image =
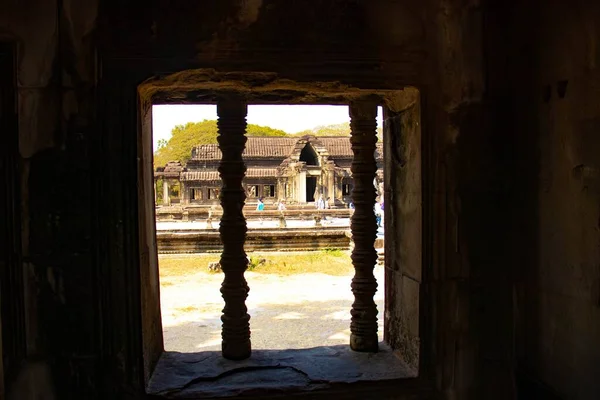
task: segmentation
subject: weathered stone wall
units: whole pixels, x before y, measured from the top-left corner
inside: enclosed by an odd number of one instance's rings
[[[60,10],[56,1],[29,0],[24,2],[8,1],[0,3],[0,39],[16,44],[20,163],[21,176],[23,272],[25,276],[25,287],[27,351],[29,355],[40,355],[53,366],[57,389],[77,391],[86,397],[97,366],[98,323],[97,303],[90,238],[91,202],[89,180],[91,160],[89,142],[93,126],[94,106],[92,100],[95,72],[93,60],[94,51],[90,37],[95,24],[96,2],[84,3],[66,0]]]
[[[519,369],[550,387],[566,399],[594,399],[600,397],[600,345],[600,157],[600,4],[582,1],[568,2],[552,1],[523,6],[518,9],[516,26],[524,32],[519,52],[523,57],[520,63],[522,75],[515,84],[517,175],[514,206],[515,210],[514,252],[517,338],[516,343]]]
[[[385,163],[384,170],[386,171],[384,214],[386,230],[385,247],[386,258],[385,295],[385,315],[379,315],[385,319],[385,339],[407,363],[418,370],[419,358],[419,318],[420,286],[422,279],[422,222],[421,125],[420,98],[417,89],[407,89],[406,103],[395,111],[386,108],[384,112],[384,145]]]

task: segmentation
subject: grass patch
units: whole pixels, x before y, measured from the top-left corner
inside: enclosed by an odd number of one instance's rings
[[[306,273],[321,273],[336,276],[341,276],[351,274],[353,269],[349,253],[341,250],[325,249],[327,250],[297,253],[249,253],[249,270],[256,273],[286,275]],[[220,254],[200,254],[192,256],[160,256],[159,261],[159,269],[161,278],[194,274],[199,272],[208,273],[208,263],[220,260]],[[261,262],[262,258],[266,262]]]

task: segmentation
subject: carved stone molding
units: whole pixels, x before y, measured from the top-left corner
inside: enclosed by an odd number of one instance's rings
[[[351,313],[351,329],[350,346],[354,351],[373,352],[378,351],[378,342],[377,307],[374,301],[377,285],[373,272],[377,259],[377,255],[374,245],[377,233],[377,226],[374,210],[376,191],[373,183],[377,169],[375,153],[377,139],[376,128],[377,104],[369,100],[352,101],[349,108],[351,120],[351,145],[353,153],[353,161],[351,167],[354,183],[352,194],[352,199],[355,209],[351,219],[351,228],[354,245],[351,256],[355,271],[351,286],[354,297]]]
[[[219,135],[217,139],[222,156],[218,170],[222,181],[220,200],[223,211],[219,230],[223,246],[223,250],[220,263],[224,274],[224,279],[221,290],[225,303],[222,318],[222,351],[223,357],[234,360],[240,360],[250,357],[251,351],[249,316],[245,302],[249,291],[244,275],[248,262],[244,248],[247,229],[246,221],[243,214],[243,208],[246,196],[242,184],[246,169],[242,156],[246,141],[246,123],[247,105],[241,100],[235,97],[228,97],[220,100],[217,104],[218,119],[217,123]]]

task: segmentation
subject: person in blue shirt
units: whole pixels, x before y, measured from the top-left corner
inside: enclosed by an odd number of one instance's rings
[[[256,211],[261,211],[261,213],[264,209],[265,204],[264,206],[263,198],[261,197],[260,197],[257,204]],[[258,224],[263,225],[263,219],[261,215],[259,218],[260,223]]]

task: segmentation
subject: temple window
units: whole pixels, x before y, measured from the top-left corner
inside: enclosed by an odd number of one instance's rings
[[[264,197],[275,197],[275,185],[264,185],[263,188],[263,193]]]
[[[201,188],[193,188],[191,189],[190,190],[190,199],[193,200],[203,200],[203,192]]]
[[[207,198],[211,200],[214,200],[219,198],[219,194],[220,190],[219,188],[208,188],[207,194]]]
[[[259,185],[248,185],[247,188],[247,197],[250,198],[255,198],[259,197]]]
[[[344,345],[355,351],[368,353],[398,351],[408,358],[411,371],[405,377],[417,376],[419,353],[418,333],[419,281],[405,283],[396,263],[383,274],[383,230],[379,229],[373,207],[376,195],[373,183],[383,162],[382,146],[377,141],[377,97],[353,98],[346,103],[351,120],[351,135],[343,137],[310,135],[278,138],[266,138],[248,135],[246,120],[248,97],[227,94],[217,96],[217,143],[203,144],[194,149],[191,160],[181,175],[189,188],[189,182],[203,189],[192,189],[189,198],[198,201],[182,217],[183,221],[200,222],[197,226],[205,224],[213,236],[218,235],[223,246],[220,250],[219,265],[223,278],[220,290],[225,305],[220,314],[220,329],[194,337],[193,350],[204,352],[220,344],[222,357],[233,362],[250,358],[253,348],[262,351],[265,345],[260,341],[268,334],[258,329],[260,313],[248,295],[251,286],[255,297],[265,293],[251,278],[246,282],[245,271],[252,265],[248,251],[253,252],[256,234],[262,234],[279,222],[272,199],[285,200],[288,207],[286,211],[287,229],[294,228],[292,222],[304,228],[305,221],[319,235],[332,235],[337,226],[327,226],[339,215],[348,220],[349,229],[342,234],[351,241],[351,264],[354,276],[351,286],[353,302],[344,307],[342,329],[327,339],[345,341]],[[151,379],[156,365],[158,377],[166,364],[162,360],[157,364],[157,355],[163,354],[166,359],[176,352],[164,351],[163,335],[175,336],[176,329],[188,329],[187,325],[171,319],[161,335],[151,322],[161,321],[160,309],[151,303],[153,315],[143,320],[155,336],[144,338],[145,379]],[[333,217],[318,225],[303,216],[314,212],[311,202],[316,193],[331,198]],[[410,311],[410,343],[397,328],[397,316],[406,309]],[[410,287],[409,300],[388,298],[387,294],[401,284]],[[269,207],[262,213],[256,213],[256,200],[264,196]],[[192,248],[202,241],[186,239],[185,246]],[[288,319],[287,312],[276,318],[278,326]],[[399,221],[391,221],[388,213],[387,222],[393,232]],[[157,282],[156,274],[148,277],[142,274],[143,281]],[[164,208],[164,214],[177,212],[176,207]],[[272,247],[287,245],[287,238],[279,241]],[[273,160],[263,161],[268,157],[282,157],[278,164]],[[339,319],[329,313],[318,318]],[[251,324],[256,343],[250,343]],[[277,358],[279,346],[269,350]],[[148,387],[149,393],[156,393],[157,386]],[[189,314],[201,309],[191,305]],[[385,292],[386,297],[376,297],[376,292]],[[164,238],[171,238],[180,239],[166,232]],[[389,124],[387,133],[397,126]],[[348,210],[348,204],[354,204],[353,210]],[[202,199],[208,207],[202,208]],[[141,285],[144,290],[151,285]],[[204,368],[198,363],[198,371]]]

